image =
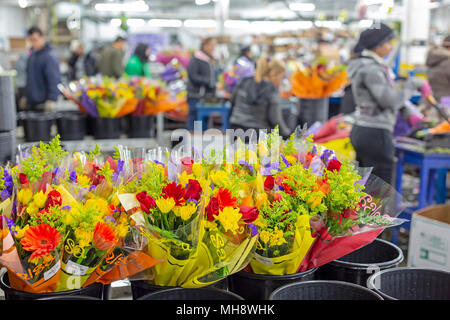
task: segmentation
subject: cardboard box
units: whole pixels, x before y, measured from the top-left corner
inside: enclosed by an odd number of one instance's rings
[[[450,271],[450,204],[436,205],[420,210],[414,213],[412,218],[408,252],[408,266],[412,267],[435,268],[443,270]]]
[[[22,37],[11,37],[9,38],[10,48],[11,50],[15,50],[26,49],[26,38]]]

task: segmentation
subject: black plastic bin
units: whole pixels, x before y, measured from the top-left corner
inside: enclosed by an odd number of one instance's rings
[[[298,124],[302,126],[306,123],[308,127],[311,127],[314,123],[318,121],[322,123],[322,124],[329,120],[329,98],[313,99],[308,99],[300,98],[299,103]]]
[[[87,296],[97,298],[101,300],[103,296],[103,285],[100,283],[95,283],[83,288],[67,291],[60,292],[42,293],[32,293],[21,291],[11,288],[9,283],[8,272],[6,272],[1,275],[0,280],[0,287],[4,292],[5,296],[5,300],[36,300],[46,298],[52,298],[68,296]]]
[[[243,270],[230,276],[229,277],[229,290],[241,296],[246,300],[267,300],[272,292],[276,289],[290,283],[304,281],[314,280],[316,268],[314,268],[304,272],[287,275],[278,276],[272,275],[264,275],[247,272]]]
[[[353,252],[331,262],[319,268],[317,272],[317,279],[324,280],[336,280],[349,282],[364,286],[367,286],[367,279],[373,274],[378,271],[397,267],[404,259],[403,253],[399,247],[387,241],[376,238],[373,242]]]
[[[74,296],[64,296],[52,297],[37,299],[38,300],[67,300],[65,301],[72,300],[87,300],[96,301],[103,300],[98,298],[87,296],[76,295]]]
[[[405,267],[386,270],[378,272],[371,276],[368,281],[368,287],[381,295],[385,300],[450,300],[450,272],[433,269],[415,268],[409,268]]]
[[[130,281],[133,300],[137,300],[142,297],[151,293],[157,292],[158,291],[172,289],[181,287],[175,287],[163,286],[153,285],[148,283],[144,280],[133,280],[135,281]],[[205,287],[206,288],[228,289],[228,283],[226,278],[217,282]]]
[[[151,115],[131,116],[129,117],[129,121],[128,138],[149,138],[154,136],[154,117],[155,116]]]
[[[93,126],[94,136],[97,139],[119,139],[121,132],[121,118],[94,118]]]
[[[383,300],[381,296],[374,292],[362,286],[346,282],[338,281],[311,281],[292,283],[284,286],[277,289],[270,295],[269,300]]]
[[[51,132],[51,128],[54,122],[57,117],[57,113],[31,112],[22,112],[18,114],[18,118],[20,119],[24,129],[25,139],[28,142],[37,142],[39,141],[48,142],[52,139]]]
[[[15,154],[16,144],[16,132],[14,131],[10,131],[6,132],[0,132],[0,164],[10,161],[14,160],[13,158]]]
[[[57,125],[58,133],[60,134],[61,140],[83,140],[86,134],[86,127],[87,117],[86,115],[76,111],[68,111],[59,113],[56,121]]]
[[[214,288],[172,288],[154,292],[141,297],[137,300],[244,300],[243,298],[236,294],[222,289]]]

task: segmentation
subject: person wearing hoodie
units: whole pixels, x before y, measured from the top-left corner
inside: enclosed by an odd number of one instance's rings
[[[126,65],[125,69],[125,73],[130,76],[137,76],[151,78],[150,68],[149,67],[149,63],[150,49],[148,44],[142,43],[138,43],[135,49],[133,56],[131,56]]]
[[[231,100],[232,106],[230,121],[230,127],[233,129],[242,129],[245,131],[249,129],[253,129],[259,132],[259,129],[267,129],[268,131],[278,125],[280,135],[286,137],[290,135],[291,131],[282,118],[281,107],[281,98],[279,88],[285,75],[286,70],[284,64],[279,61],[263,55],[259,58],[254,76],[243,79],[233,93]]]
[[[26,84],[25,93],[28,107],[32,110],[43,111],[54,111],[56,102],[59,92],[57,86],[61,81],[61,76],[59,66],[59,62],[55,52],[50,44],[46,42],[46,39],[42,31],[37,27],[31,27],[28,31],[28,35],[32,49],[30,55],[27,60],[26,73]]]
[[[196,116],[196,107],[200,99],[206,95],[204,94],[215,94],[217,77],[215,69],[215,59],[213,56],[216,45],[216,38],[208,37],[202,41],[200,50],[196,51],[190,59],[187,69],[188,82],[187,87],[187,91],[188,97],[187,102],[189,106],[189,112],[186,124],[186,129],[192,131],[194,128],[194,123]]]
[[[419,78],[412,77],[407,80],[402,89],[395,88],[389,69],[385,64],[383,59],[389,55],[393,48],[392,42],[395,37],[394,30],[382,23],[378,23],[373,27],[364,31],[360,35],[359,42],[363,49],[359,57],[352,60],[348,67],[352,85],[352,90],[356,105],[355,116],[355,122],[350,135],[351,142],[356,152],[356,159],[361,167],[373,167],[373,174],[390,183],[392,179],[392,171],[395,151],[393,140],[393,132],[398,112],[402,110],[403,116],[416,126],[423,120],[423,116],[411,112],[410,108],[405,108],[405,101],[411,97],[415,90],[426,90],[425,82]]]
[[[427,76],[433,92],[434,96],[439,103],[442,97],[450,96],[450,35],[444,39],[441,47],[434,47],[429,50],[426,61],[426,66],[428,67]],[[430,110],[424,110],[428,117],[432,117],[435,121],[441,121],[441,119],[434,108],[426,108]]]

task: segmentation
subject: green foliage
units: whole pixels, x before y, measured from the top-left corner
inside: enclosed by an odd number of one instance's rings
[[[98,174],[103,175],[107,181],[111,181],[112,178],[114,173],[114,170],[110,168],[110,166],[109,162],[106,162],[102,169],[98,171]]]
[[[296,211],[290,210],[290,206],[288,201],[284,199],[280,201],[275,201],[269,205],[262,206],[260,209],[260,217],[257,219],[265,225],[260,231],[265,230],[271,232],[277,229],[283,231],[285,238],[287,238],[293,235],[295,231],[294,227],[297,221],[298,215]]]
[[[156,199],[159,198],[163,188],[168,182],[167,178],[160,170],[157,164],[151,162],[147,164],[146,169],[140,178],[135,178],[130,182],[126,184],[124,188],[126,192],[131,193],[138,193],[142,191],[146,191],[150,196]]]
[[[5,189],[4,180],[3,182],[4,176],[4,170],[2,166],[0,166],[0,190],[1,190]]]
[[[293,155],[295,151],[295,147],[294,143],[295,139],[295,135],[294,133],[290,135],[290,137],[283,148],[282,152],[283,152],[284,155]]]
[[[47,224],[53,227],[63,234],[65,230],[65,225],[63,222],[64,215],[67,214],[58,206],[53,206],[48,209],[49,213],[45,214],[38,213],[30,215],[28,222],[30,226],[36,226],[40,224]]]
[[[120,153],[120,151],[118,147],[116,146],[114,146],[114,150],[113,159],[117,160],[121,158]]]
[[[100,155],[101,151],[100,153],[100,148],[98,144],[97,143],[93,151],[88,152],[87,157],[87,159],[92,161],[93,160],[99,155]]]

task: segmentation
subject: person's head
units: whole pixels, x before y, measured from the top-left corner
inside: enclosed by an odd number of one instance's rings
[[[359,41],[361,48],[370,50],[374,52],[379,56],[383,58],[387,56],[391,52],[393,48],[393,41],[395,38],[395,32],[390,27],[383,23],[375,23],[374,26],[364,31],[360,35]]]
[[[260,83],[263,79],[268,81],[272,83],[276,88],[279,88],[285,75],[286,71],[285,65],[280,61],[272,58],[265,55],[263,55],[258,59],[257,66],[255,72],[254,78],[255,82]]]
[[[31,46],[34,51],[37,51],[41,49],[45,46],[46,40],[44,35],[42,31],[39,27],[35,26],[33,26],[27,31],[29,41],[30,41]]]
[[[71,52],[72,52],[78,55],[82,55],[84,52],[84,48],[82,44],[82,43],[77,40],[73,40],[71,43],[70,48],[71,46]]]
[[[253,57],[253,52],[252,54],[251,47],[249,46],[245,46],[241,48],[240,53],[241,56],[245,56],[250,59],[254,58]]]
[[[448,50],[450,50],[450,35],[449,35],[445,37],[443,41],[442,46]]]
[[[126,39],[124,37],[118,36],[113,43],[113,46],[121,50],[125,50],[124,49],[126,43]]]
[[[217,41],[215,38],[211,37],[206,37],[208,38],[203,39],[201,43],[201,50],[205,53],[211,57],[213,57],[213,55]]]
[[[134,55],[138,57],[140,61],[144,63],[148,62],[148,60],[150,53],[150,49],[148,44],[142,43],[138,43],[135,49],[134,54]]]

